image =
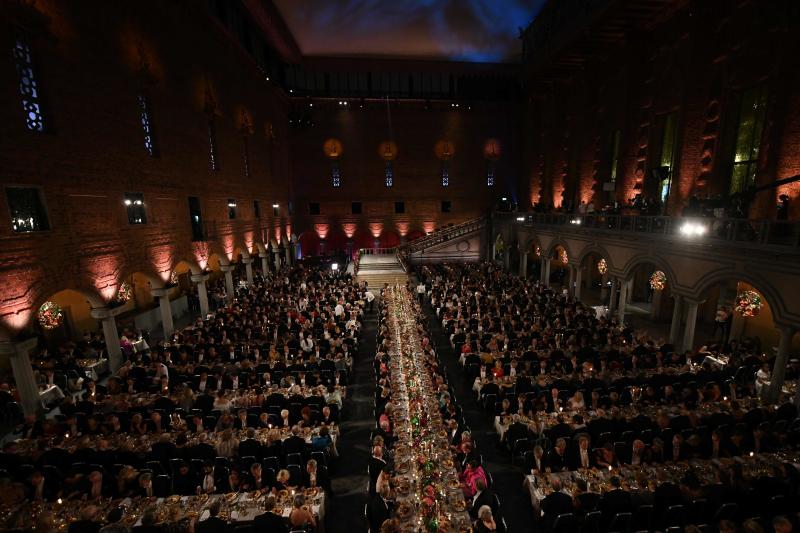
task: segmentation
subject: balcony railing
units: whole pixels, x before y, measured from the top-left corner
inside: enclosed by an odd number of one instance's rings
[[[508,220],[528,226],[546,225],[551,226],[567,226],[575,229],[596,230],[624,233],[641,233],[655,235],[692,237],[698,239],[717,240],[731,242],[787,247],[800,247],[800,221],[751,220],[747,219],[725,218],[683,217],[596,214],[592,215],[579,215],[560,213],[510,213],[494,213],[495,220]]]
[[[471,220],[454,226],[447,227],[415,240],[402,247],[406,252],[411,253],[442,243],[454,238],[473,232],[482,228],[484,224],[484,218]]]

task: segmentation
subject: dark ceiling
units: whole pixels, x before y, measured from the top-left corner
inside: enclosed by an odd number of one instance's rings
[[[519,62],[521,47],[518,29],[526,27],[546,0],[273,0],[305,56],[368,57],[402,58],[480,62]]]

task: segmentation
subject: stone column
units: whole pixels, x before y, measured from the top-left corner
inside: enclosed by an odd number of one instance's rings
[[[608,298],[609,288],[607,284],[608,282],[608,273],[606,273],[601,276],[600,295],[601,301],[605,302]]]
[[[101,308],[91,308],[91,317],[100,320],[101,322],[109,360],[109,368],[112,374],[123,365],[123,357],[120,344],[120,339],[115,319],[116,314],[115,311],[122,308],[111,309],[106,306]]]
[[[546,265],[546,261],[545,257],[542,256],[540,259],[540,282],[544,283],[546,282],[545,275]]]
[[[280,270],[280,263],[281,265],[280,256],[280,250],[276,248],[275,250],[274,248],[274,261],[275,269],[276,271]]]
[[[669,335],[669,342],[675,346],[675,349],[679,349],[678,342],[679,344],[679,337],[681,325],[683,298],[681,295],[674,294],[673,297],[675,301]]]
[[[653,298],[652,296],[650,315],[651,320],[657,320],[659,315],[661,304],[663,289],[658,291],[653,291]]]
[[[626,282],[627,287],[626,290],[626,303],[632,303],[633,301],[633,287],[634,279],[632,278]]]
[[[292,246],[290,242],[287,242],[285,247],[286,261],[286,265],[291,267],[292,263]]]
[[[233,275],[234,266],[230,265],[221,265],[220,268],[223,273],[224,273],[226,290],[228,296],[228,300],[232,301],[235,295],[235,290],[233,282]]]
[[[528,253],[520,253],[520,259],[519,274],[522,279],[527,278],[527,265]]]
[[[156,289],[152,289],[151,292],[153,296],[158,298],[162,321],[164,339],[168,339],[174,331],[174,327],[172,313],[169,296],[169,289],[163,288]]]
[[[773,403],[777,401],[782,389],[784,382],[786,368],[791,347],[791,342],[796,330],[789,326],[779,326],[780,336],[776,357],[770,381],[770,387],[767,393],[766,397],[768,401]]]
[[[628,280],[620,280],[618,282],[620,286],[620,293],[617,313],[619,322],[624,322],[624,317],[627,303],[628,299],[628,293],[629,285]]]
[[[612,277],[610,288],[609,286],[610,297],[608,305],[608,318],[610,319],[613,315],[616,308],[616,301],[617,281],[617,277]]]
[[[682,341],[681,346],[682,352],[693,349],[694,340],[697,316],[698,306],[700,302],[685,297],[686,308],[685,311],[685,321],[683,341]]]
[[[252,286],[254,281],[253,274],[253,267],[252,269],[253,257],[242,258],[242,262],[244,263],[246,272],[246,278],[248,286]]]
[[[576,270],[575,282],[574,289],[574,297],[580,301],[582,289],[582,280],[583,270],[581,266],[578,266]]]
[[[575,279],[576,273],[576,268],[572,265],[568,264],[567,267],[569,271],[568,292],[574,296]]]
[[[549,286],[550,275],[551,271],[551,262],[550,258],[543,258],[543,283],[548,286]]]
[[[23,341],[15,342],[0,342],[0,354],[8,356],[10,360],[13,373],[22,408],[25,415],[36,415],[42,412],[39,390],[35,380],[29,354],[37,345],[37,338],[30,338]]]
[[[261,260],[261,264],[262,274],[265,278],[270,271],[269,252],[259,252],[259,257]]]
[[[510,270],[510,250],[507,246],[503,253],[503,268],[506,272]]]
[[[206,282],[209,278],[208,274],[191,275],[191,281],[197,285],[197,289],[199,301],[201,317],[204,318],[209,314],[209,303]]]

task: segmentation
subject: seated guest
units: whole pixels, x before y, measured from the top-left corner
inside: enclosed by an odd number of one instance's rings
[[[281,469],[276,476],[276,481],[273,487],[273,493],[277,493],[281,491],[289,488],[290,475],[289,471],[285,469]]]
[[[486,483],[479,478],[476,482],[476,492],[472,499],[472,502],[469,513],[473,518],[477,518],[479,509],[483,506],[488,505],[496,514],[497,510],[495,507],[495,500],[493,492],[486,487]]]
[[[559,437],[553,449],[547,457],[548,466],[552,472],[559,472],[568,469],[568,461],[566,455],[566,449],[567,445],[565,439]]]
[[[295,494],[293,502],[293,506],[289,516],[289,523],[292,529],[312,529],[316,528],[316,520],[310,510],[305,509],[305,496],[301,494]]]
[[[612,476],[609,481],[612,489],[604,494],[601,501],[601,508],[604,520],[610,522],[617,513],[632,512],[631,494],[626,491],[622,490],[620,479],[616,476]]]
[[[247,428],[247,438],[240,442],[238,448],[238,457],[254,457],[257,461],[261,459],[263,455],[261,449],[261,444],[256,438],[256,433],[255,428]]]
[[[574,453],[569,467],[573,470],[577,470],[581,468],[590,468],[595,466],[594,459],[589,449],[589,438],[586,436],[581,436],[578,441],[578,448]]]
[[[195,533],[226,533],[231,531],[232,527],[225,521],[218,517],[221,509],[221,503],[217,500],[212,503],[208,508],[209,516],[206,520],[197,522],[195,525]]]
[[[276,504],[276,500],[273,496],[269,496],[265,499],[264,508],[264,513],[259,515],[254,518],[253,524],[255,531],[259,532],[282,533],[289,533],[289,529],[281,515],[278,511]]]
[[[68,528],[68,533],[97,533],[101,527],[100,521],[97,521],[98,509],[96,505],[88,505],[81,510],[80,519],[71,523]]]
[[[177,494],[184,496],[194,495],[197,487],[197,480],[194,472],[190,469],[189,465],[184,462],[180,466],[178,470],[174,475],[173,480],[173,491]]]
[[[460,476],[460,480],[462,484],[462,489],[467,500],[472,499],[477,491],[477,481],[482,480],[484,484],[488,484],[485,472],[482,466],[479,465],[477,460],[471,460]]]
[[[573,496],[573,504],[576,512],[580,514],[585,514],[597,510],[601,498],[600,494],[588,491],[588,486],[586,480],[582,478],[576,478],[575,490]]]
[[[551,483],[553,491],[541,501],[541,505],[542,517],[549,530],[559,515],[573,512],[573,501],[571,497],[563,492],[560,478],[554,477]]]
[[[382,524],[391,516],[392,508],[392,503],[390,500],[390,490],[388,486],[384,486],[382,491],[371,496],[367,506],[367,517],[370,527],[370,531],[376,531],[380,532]]]
[[[52,479],[47,479],[43,473],[37,470],[32,475],[27,487],[29,500],[34,501],[42,501],[51,502],[55,501],[59,491],[58,486],[58,480]]]
[[[497,526],[494,520],[491,507],[487,505],[482,505],[478,511],[478,520],[473,525],[474,533],[485,533],[492,532],[497,530]]]
[[[219,441],[216,446],[216,450],[217,456],[230,458],[236,456],[238,451],[239,441],[233,434],[232,429],[225,429],[222,433]]]
[[[262,465],[258,461],[251,464],[249,472],[241,483],[242,490],[249,491],[261,491],[267,488],[264,483],[262,473]]]
[[[595,464],[601,468],[618,467],[619,465],[617,458],[614,451],[613,444],[607,442],[602,447],[597,449],[595,455]]]

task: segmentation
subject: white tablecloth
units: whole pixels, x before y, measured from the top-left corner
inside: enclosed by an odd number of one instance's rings
[[[57,385],[52,385],[40,391],[39,395],[40,401],[43,407],[60,400],[64,398],[65,396],[63,392]]]

